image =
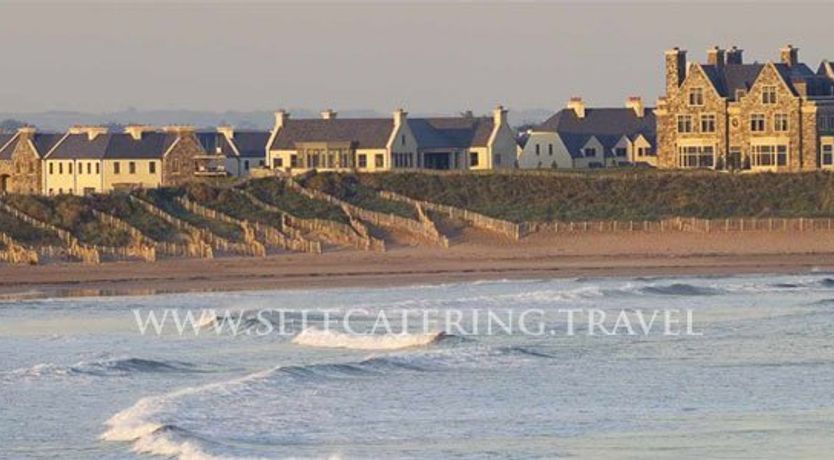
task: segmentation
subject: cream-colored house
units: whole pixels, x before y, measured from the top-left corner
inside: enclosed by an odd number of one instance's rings
[[[269,168],[294,173],[311,169],[330,170],[382,171],[405,169],[485,169],[514,168],[517,155],[517,146],[514,132],[507,122],[507,110],[498,105],[490,117],[475,117],[470,113],[457,117],[411,118],[401,109],[394,112],[392,118],[338,119],[336,113],[330,110],[322,112],[321,119],[291,119],[285,111],[276,112],[276,124],[268,143],[267,162]]]
[[[151,188],[174,184],[185,178],[192,177],[201,153],[192,129],[181,127],[166,128],[161,131],[145,126],[128,126],[123,133],[109,133],[105,127],[72,127],[61,141],[46,154],[43,161],[43,181],[42,192],[47,195],[62,194],[66,193],[79,195],[107,192],[117,189],[134,188]]]
[[[295,173],[312,169],[323,170],[347,170],[372,171],[413,168],[417,167],[417,144],[413,133],[407,122],[407,113],[402,110],[394,111],[392,118],[367,118],[339,119],[335,111],[323,111],[320,119],[292,119],[286,111],[275,112],[275,125],[268,140],[267,165],[271,169]]]
[[[640,98],[632,97],[627,100],[625,108],[587,108],[581,98],[572,98],[565,109],[558,112],[539,126],[529,131],[518,160],[521,169],[553,168],[558,169],[578,169],[612,167],[639,164],[656,165],[656,156],[654,147],[655,131],[655,119],[652,110],[644,107]]]

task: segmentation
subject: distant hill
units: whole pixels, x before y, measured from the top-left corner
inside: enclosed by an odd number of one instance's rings
[[[228,111],[220,112],[181,110],[146,110],[126,109],[128,110],[100,113],[89,113],[70,111],[56,111],[25,113],[0,112],[0,122],[7,120],[18,120],[35,126],[44,131],[63,131],[73,124],[102,124],[123,125],[131,123],[139,123],[160,126],[170,124],[188,124],[201,128],[213,127],[223,123],[227,123],[242,129],[268,129],[272,127],[274,119],[273,111]],[[539,123],[552,114],[552,110],[534,109],[519,111],[510,111],[509,118],[511,125],[515,126]],[[348,118],[365,117],[385,117],[391,114],[368,110],[358,109],[354,110],[339,110],[339,116]],[[297,118],[319,117],[319,110],[292,108],[288,110]],[[410,116],[457,115],[438,113],[411,113]]]

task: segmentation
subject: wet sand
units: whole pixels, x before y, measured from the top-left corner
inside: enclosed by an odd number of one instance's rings
[[[174,292],[279,289],[314,289],[334,287],[372,287],[448,283],[480,280],[572,277],[706,275],[749,273],[791,273],[834,270],[834,232],[798,232],[691,233],[535,234],[515,242],[466,228],[452,239],[452,246],[446,249],[422,245],[393,244],[385,254],[343,249],[318,254],[279,254],[262,258],[220,257],[211,260],[189,259],[166,259],[155,262],[111,262],[94,265],[59,263],[36,266],[0,265],[0,296],[7,298],[139,294]]]

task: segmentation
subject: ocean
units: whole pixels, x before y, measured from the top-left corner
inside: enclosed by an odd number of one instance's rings
[[[142,296],[0,301],[0,458],[10,458],[312,458],[829,458],[834,450],[834,274],[808,273],[793,275],[718,277],[599,278],[482,282],[410,287],[174,294]],[[517,322],[525,310],[531,327],[472,332],[457,323],[379,332],[381,311],[393,326],[399,325],[396,314],[422,311],[455,320],[493,312],[507,323]],[[158,335],[152,325],[141,334],[142,319],[171,310],[213,313],[199,316],[182,334],[169,322]],[[638,312],[670,312],[676,315],[670,328],[659,327],[663,313],[648,333],[633,322]],[[325,330],[325,319],[344,325],[347,320],[371,336]],[[227,309],[247,333],[216,329]],[[607,315],[607,322],[596,327],[582,316],[593,310]],[[299,330],[278,332],[282,324],[295,323],[308,311],[313,312]],[[579,311],[569,334],[567,310]],[[624,311],[633,327],[613,323]]]

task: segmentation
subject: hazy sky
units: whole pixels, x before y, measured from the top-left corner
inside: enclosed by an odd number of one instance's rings
[[[822,57],[834,58],[831,27],[834,5],[710,4],[695,6],[680,4],[397,4],[280,4],[276,3],[160,4],[0,3],[0,112],[71,110],[94,112],[125,109],[270,110],[282,107],[389,110],[400,105],[413,112],[455,112],[469,108],[483,113],[499,101],[513,109],[560,108],[571,95],[580,95],[594,105],[620,105],[628,95],[640,95],[653,102],[662,88],[663,50],[676,45],[688,49],[690,60],[703,60],[706,48],[714,44],[744,47],[746,61],[777,59],[779,47],[789,42],[800,47],[800,57],[815,69]]]

